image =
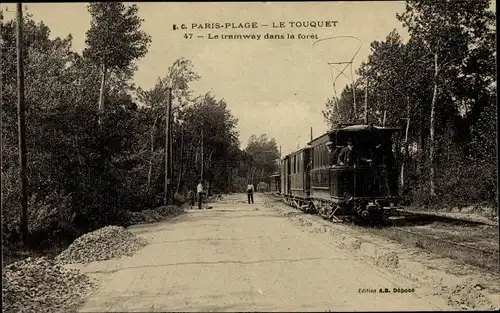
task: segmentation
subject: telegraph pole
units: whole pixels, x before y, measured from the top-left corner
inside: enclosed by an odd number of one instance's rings
[[[3,19],[3,12],[0,5],[0,129],[3,129],[3,125],[2,121],[1,116],[3,116],[3,57],[2,53],[3,43],[2,33]],[[3,155],[4,154],[0,153],[0,167],[2,167],[1,173],[2,172],[3,174]],[[0,136],[0,147],[3,147],[2,136]],[[1,194],[3,194],[3,189],[2,187]],[[3,204],[0,204],[0,205],[3,209]]]
[[[169,197],[169,201],[173,201],[173,129],[173,125],[172,127],[173,121],[173,111],[172,107],[173,103],[173,98],[172,89],[170,88],[168,93],[169,95],[168,100],[169,98],[169,107],[170,111],[169,118],[169,184],[168,189]]]
[[[202,124],[201,135],[201,168],[200,179],[203,180],[204,175],[204,145],[203,141],[204,137],[203,130],[203,126]]]
[[[25,245],[27,243],[28,235],[28,186],[26,169],[27,165],[26,127],[25,112],[24,83],[23,52],[23,22],[22,3],[17,3],[17,71],[18,93],[18,124],[19,146],[20,177],[22,194],[21,197],[21,224],[22,240]]]
[[[164,196],[164,205],[168,205],[169,197],[170,173],[170,155],[169,151],[170,145],[170,124],[171,118],[170,120],[171,110],[171,90],[169,87],[167,92],[168,96],[166,105],[165,120],[165,173]]]
[[[365,118],[365,124],[368,124],[368,76],[366,79],[365,97],[365,115],[364,120]]]

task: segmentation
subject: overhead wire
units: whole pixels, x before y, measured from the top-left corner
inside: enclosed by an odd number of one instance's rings
[[[342,75],[351,80],[352,84],[353,96],[354,108],[356,108],[356,102],[354,84],[355,86],[354,80],[354,76],[352,66],[355,58],[361,49],[362,45],[362,41],[358,38],[354,36],[334,36],[336,37],[331,37],[323,39],[318,40],[313,43],[313,49],[318,43],[330,40],[342,38],[348,38],[356,40],[359,42],[359,46],[351,58],[347,61],[333,62],[329,62],[323,58],[322,59],[329,65],[332,81],[332,85],[334,93],[335,102],[337,114],[339,114],[338,105],[338,98],[336,88],[336,82]],[[350,65],[351,78],[344,73]],[[341,70],[333,64],[346,64],[342,70]],[[332,67],[340,73],[334,78]]]

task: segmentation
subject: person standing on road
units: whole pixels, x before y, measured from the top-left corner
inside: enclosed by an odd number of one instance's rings
[[[202,208],[203,193],[204,193],[203,181],[201,180],[200,179],[198,186],[197,184],[197,189],[198,205],[198,209],[201,210]]]
[[[254,188],[253,184],[251,183],[250,182],[247,186],[247,192],[248,202],[249,204],[253,204],[254,202],[253,196]]]

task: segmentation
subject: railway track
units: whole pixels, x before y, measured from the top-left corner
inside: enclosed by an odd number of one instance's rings
[[[353,226],[376,235],[386,237],[404,244],[426,250],[442,256],[458,260],[468,264],[486,269],[491,271],[500,272],[498,240],[498,226],[490,222],[458,218],[425,212],[419,213],[400,210],[401,215],[388,221],[381,225],[360,226],[354,223],[344,223],[348,225]],[[298,207],[296,209],[302,212]]]
[[[482,244],[480,240],[472,240],[464,242],[462,236],[443,236],[439,228],[429,231],[423,232],[418,230],[413,226],[408,227],[393,227],[386,229],[375,230],[374,233],[378,235],[382,235],[402,243],[427,250],[439,255],[459,260],[472,265],[492,270],[496,272],[500,272],[499,261],[498,238],[494,238],[488,231],[484,231],[485,237],[490,237],[496,244],[496,248],[492,245]],[[465,233],[469,230],[465,227],[455,226],[455,232],[459,232],[463,231]]]

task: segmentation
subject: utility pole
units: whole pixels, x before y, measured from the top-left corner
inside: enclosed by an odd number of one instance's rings
[[[310,127],[310,141],[314,140],[313,139],[313,129],[314,128]]]
[[[201,166],[200,179],[203,180],[204,174],[204,143],[203,141],[204,137],[203,130],[203,126],[202,124],[201,135]]]
[[[3,129],[3,125],[1,117],[3,116],[3,57],[2,53],[3,41],[2,35],[3,17],[3,12],[0,5],[0,129]],[[0,167],[2,167],[1,171],[3,174],[3,153],[0,153]],[[0,136],[0,147],[3,147],[3,143],[2,140],[3,136]],[[3,194],[3,188],[2,188],[0,193]],[[3,204],[0,204],[0,205],[3,209]]]
[[[170,173],[170,155],[169,151],[170,145],[170,124],[171,118],[170,120],[171,110],[171,90],[169,87],[167,92],[168,96],[166,105],[165,120],[166,124],[165,125],[165,174],[164,197],[164,205],[168,205],[169,197]]]
[[[353,80],[352,82],[353,100],[353,113],[354,111],[353,118],[354,119],[352,122],[356,123],[357,119],[357,113],[356,96],[356,92],[354,78],[353,74],[352,63],[350,63],[351,76]]]
[[[21,224],[22,240],[25,245],[27,243],[28,235],[28,190],[27,173],[26,169],[27,165],[26,127],[25,112],[24,83],[23,52],[23,22],[22,3],[17,3],[17,71],[18,93],[18,124],[19,146],[20,177],[22,194],[21,197]]]
[[[169,184],[168,188],[169,196],[169,201],[173,201],[173,146],[173,130],[172,132],[173,126],[173,111],[172,107],[173,103],[173,98],[172,89],[169,89],[169,98],[168,96],[170,112],[169,117],[169,169]]]
[[[365,97],[365,115],[364,120],[365,118],[365,124],[368,124],[368,76],[366,79]]]

